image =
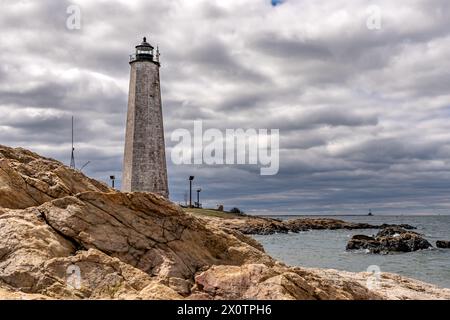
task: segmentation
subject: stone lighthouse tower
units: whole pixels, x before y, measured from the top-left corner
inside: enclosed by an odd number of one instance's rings
[[[168,198],[168,187],[162,109],[159,70],[160,66],[158,49],[155,54],[153,47],[144,38],[142,43],[136,46],[136,52],[130,56],[130,63],[131,67],[129,93],[124,159],[122,185],[122,192],[132,192],[136,191],[157,193]]]

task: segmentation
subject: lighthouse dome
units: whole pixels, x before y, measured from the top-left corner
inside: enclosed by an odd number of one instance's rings
[[[144,61],[142,60],[156,62],[153,58],[154,58],[154,47],[149,43],[147,41],[146,37],[144,37],[142,42],[136,46],[136,50],[134,54],[130,55],[130,62],[139,61]]]

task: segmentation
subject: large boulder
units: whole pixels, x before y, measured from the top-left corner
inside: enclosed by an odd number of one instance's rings
[[[30,151],[20,148],[11,148],[0,145],[0,207],[16,209],[22,209],[43,204],[44,203],[55,199],[87,191],[108,192],[114,191],[106,185],[93,179],[87,177],[79,171],[68,168],[58,161],[40,156]]]
[[[388,227],[379,231],[375,237],[371,237],[363,235],[356,235],[351,238],[347,245],[347,250],[359,250],[363,249],[368,250],[372,253],[408,252],[410,252],[425,249],[432,247],[430,243],[419,234],[396,226],[392,227]]]
[[[420,236],[422,235],[418,233],[413,231],[410,231],[410,229],[406,230],[405,228],[398,226],[391,226],[383,228],[375,235],[379,238],[382,237],[399,237],[397,236],[403,234],[407,233],[416,235]]]
[[[413,226],[408,224],[383,224],[377,227],[380,229],[384,229],[392,227],[397,227],[408,230],[413,230],[417,228]]]
[[[358,282],[348,281],[335,282],[328,290],[325,289],[328,281],[320,277],[313,277],[311,273],[299,268],[288,268],[281,266],[277,266],[270,268],[265,265],[257,264],[250,264],[250,265],[227,267],[228,266],[215,266],[198,275],[195,280],[196,285],[193,290],[193,295],[191,298],[214,299],[229,299],[288,300],[344,299],[382,299],[382,296],[370,291],[368,288]],[[345,290],[341,285],[348,286]]]
[[[373,237],[362,235],[354,235],[348,243],[346,249],[349,250],[353,250],[368,249],[374,252],[377,252],[379,247],[379,242]]]
[[[130,268],[141,270],[139,274],[143,274],[183,295],[189,294],[196,272],[212,265],[240,265],[249,262],[271,265],[275,262],[250,241],[243,241],[220,229],[207,228],[198,220],[186,214],[178,207],[162,197],[148,193],[135,193],[131,194],[87,192],[73,197],[66,197],[49,202],[37,207],[20,210],[0,209],[0,281],[12,286],[24,292],[45,294],[49,296],[64,297],[100,298],[109,290],[98,291],[91,289],[100,286],[95,280],[83,293],[67,293],[56,284],[62,283],[52,270],[61,275],[70,263],[80,266],[82,275],[89,279],[110,279],[109,273],[118,273],[117,268],[110,270],[113,257]],[[100,262],[92,262],[92,254],[87,255],[82,253],[95,249],[96,256],[100,256]],[[135,276],[121,280],[114,276],[117,281],[128,283],[127,288],[134,281]],[[94,265],[99,268],[98,274],[93,273],[95,268],[81,267]],[[106,297],[119,297],[125,293],[117,290],[116,295]],[[247,236],[240,234],[241,239]],[[149,283],[142,280],[136,282]],[[72,257],[79,256],[78,260]]]

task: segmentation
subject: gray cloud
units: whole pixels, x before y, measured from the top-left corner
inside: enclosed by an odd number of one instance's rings
[[[73,114],[76,120],[76,154],[78,167],[91,160],[83,171],[94,177],[106,181],[111,173],[120,178],[121,171],[129,73],[128,56],[144,35],[155,45],[160,45],[162,64],[161,73],[171,195],[173,200],[181,202],[187,189],[186,176],[196,174],[195,184],[203,187],[202,197],[206,205],[238,206],[255,213],[365,213],[370,208],[381,213],[450,213],[448,190],[450,183],[450,134],[448,130],[449,113],[450,55],[449,2],[444,0],[380,1],[288,1],[273,8],[268,1],[203,1],[196,3],[178,0],[165,1],[101,2],[77,0],[81,10],[82,30],[68,30],[66,24],[68,1],[39,1],[1,2],[0,23],[0,144],[25,147],[68,163],[70,159],[70,119]],[[191,130],[195,119],[203,119],[205,128],[272,128],[281,130],[280,173],[272,177],[263,177],[256,166],[174,166],[170,159],[171,132],[179,127]],[[382,30],[371,31],[366,28],[367,6],[378,4],[382,14]]]
[[[264,53],[272,56],[276,58],[287,59],[295,63],[299,59],[325,60],[332,58],[332,54],[325,46],[318,44],[313,41],[302,41],[302,39],[294,38],[285,38],[281,35],[272,32],[270,33],[261,35],[257,38],[252,40],[252,45],[257,49]]]

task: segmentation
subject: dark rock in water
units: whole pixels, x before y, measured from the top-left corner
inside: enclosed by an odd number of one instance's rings
[[[283,221],[276,219],[266,217],[250,216],[235,217],[228,219],[222,219],[222,225],[230,229],[236,230],[246,234],[268,235],[278,233],[286,233],[291,232],[295,233],[313,230],[337,230],[344,229],[348,230],[365,229],[384,229],[394,227],[406,229],[416,229],[412,226],[408,225],[391,225],[387,224],[379,225],[374,225],[366,223],[349,222],[337,219],[325,218],[300,218]]]
[[[399,226],[390,226],[388,227],[383,228],[377,233],[377,237],[391,237],[400,234],[406,233],[410,233],[418,235],[421,235],[417,233],[409,230],[405,230],[405,229]]]
[[[283,223],[291,232],[298,232],[312,230],[332,230],[345,229],[349,230],[360,229],[375,229],[379,226],[372,225],[365,223],[358,223],[348,222],[336,219],[324,218],[301,218],[299,219],[289,220]]]
[[[397,227],[389,227],[379,231],[375,238],[363,235],[354,235],[347,245],[347,250],[369,249],[371,253],[409,252],[415,251],[432,247],[432,245],[418,233],[410,231]]]
[[[385,229],[389,228],[406,229],[410,230],[416,228],[410,225],[403,224],[399,225],[384,224],[380,225],[374,225],[366,223],[347,222],[342,220],[326,218],[301,218],[283,222],[284,226],[288,228],[289,231],[294,232],[298,232],[312,230],[334,230],[345,229],[349,230],[364,229]]]
[[[366,241],[376,240],[375,239],[375,238],[370,236],[362,235],[356,235],[352,237],[353,240]]]
[[[427,240],[423,238],[419,235],[415,233],[406,232],[398,235],[383,237],[377,239],[380,243],[380,248],[381,252],[410,252],[425,249],[432,247],[432,246]]]
[[[356,235],[352,237],[352,238],[348,243],[346,249],[349,250],[353,250],[368,249],[373,252],[378,250],[379,244],[375,238],[369,236],[361,235]]]
[[[281,221],[274,219],[263,219],[259,218],[255,219],[248,218],[246,223],[238,227],[237,230],[245,234],[269,235],[277,233],[287,233],[290,231]]]
[[[440,248],[450,249],[450,241],[449,241],[439,240],[441,241],[437,241],[436,244],[437,247]]]
[[[398,224],[400,225],[392,224],[383,224],[378,227],[381,229],[383,229],[393,227],[399,227],[408,230],[412,230],[417,229],[416,227],[406,224]]]

